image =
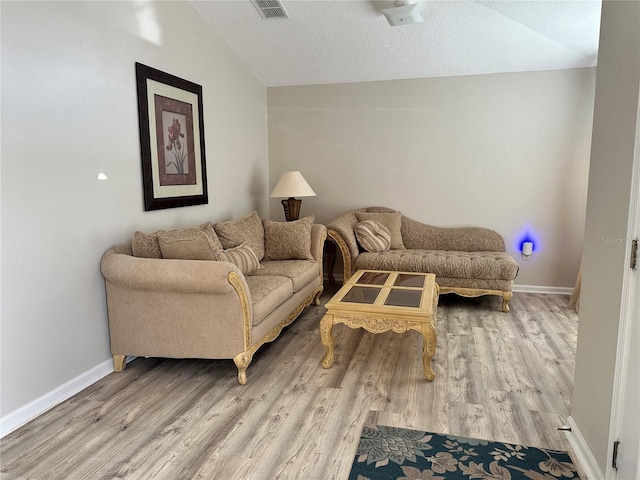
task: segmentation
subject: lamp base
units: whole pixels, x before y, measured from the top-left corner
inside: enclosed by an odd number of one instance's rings
[[[291,198],[281,200],[283,206],[285,215],[286,221],[294,221],[299,219],[300,208],[302,201],[301,199],[297,199],[290,197]]]

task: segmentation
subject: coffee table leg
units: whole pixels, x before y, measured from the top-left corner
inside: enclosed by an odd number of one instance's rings
[[[435,352],[437,340],[437,335],[435,329],[431,325],[425,324],[422,327],[421,332],[424,340],[423,353],[422,351],[423,368],[425,377],[428,381],[432,381],[436,377],[431,367],[432,358],[435,356]]]
[[[328,314],[323,316],[320,323],[320,331],[322,344],[323,344],[327,351],[323,360],[322,361],[322,366],[326,369],[331,368],[333,361],[334,349],[334,345],[332,333],[333,321],[333,315]]]

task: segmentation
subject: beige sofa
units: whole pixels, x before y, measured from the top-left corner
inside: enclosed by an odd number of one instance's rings
[[[391,209],[383,207],[371,207],[347,212],[328,224],[328,234],[340,248],[344,263],[344,280],[360,269],[367,269],[434,273],[440,289],[440,294],[455,293],[462,296],[473,297],[484,295],[499,295],[503,297],[502,310],[509,312],[508,302],[512,299],[513,281],[518,272],[519,266],[512,257],[505,252],[505,243],[501,235],[492,230],[474,227],[454,228],[443,228],[427,225],[408,218]],[[396,247],[385,251],[375,252],[364,251],[356,238],[355,227],[366,217],[376,217],[383,214],[380,218],[385,219],[389,214],[397,220]]]
[[[102,257],[101,270],[105,280],[111,348],[115,371],[124,370],[126,356],[140,356],[178,358],[233,359],[237,367],[239,384],[246,384],[246,371],[256,350],[265,343],[273,341],[312,301],[318,306],[322,289],[322,255],[326,232],[325,226],[307,220],[307,236],[299,241],[271,235],[275,249],[305,248],[307,258],[272,259],[269,255],[269,229],[264,225],[264,240],[259,238],[259,232],[251,238],[243,221],[246,217],[234,225],[236,238],[215,237],[211,224],[202,230],[208,231],[205,236],[195,228],[187,235],[203,241],[219,254],[223,245],[228,253],[243,248],[232,243],[252,242],[257,251],[263,241],[263,253],[259,268],[251,272],[242,273],[247,266],[240,262],[217,260],[158,258],[151,247],[150,259],[134,255],[136,243],[111,247]],[[182,239],[160,245],[176,249]],[[288,226],[271,221],[271,225],[286,230]],[[157,233],[144,237],[152,244]],[[253,227],[257,216],[254,211]],[[213,226],[219,234],[218,224]]]

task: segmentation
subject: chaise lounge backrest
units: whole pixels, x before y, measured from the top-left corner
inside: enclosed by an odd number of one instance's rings
[[[451,251],[478,252],[482,251],[505,252],[504,238],[498,233],[489,229],[478,227],[455,227],[449,228],[432,226],[421,223],[406,217],[402,216],[401,232],[404,244],[407,249],[440,250]]]
[[[512,297],[512,287],[519,268],[514,259],[507,254],[503,237],[493,230],[479,227],[438,227],[425,224],[402,215],[398,226],[398,215],[395,210],[384,207],[369,207],[344,213],[328,225],[328,233],[341,250],[344,266],[344,280],[348,279],[359,269],[409,271],[435,273],[441,293],[456,293],[463,296],[498,295],[503,296],[503,311],[509,311],[508,304]],[[364,216],[359,212],[374,213],[396,213],[396,216],[380,216],[380,222],[385,217],[389,223],[389,230],[392,238],[401,237],[401,241],[386,251],[366,251],[360,248],[354,231]]]
[[[402,215],[401,234],[405,248],[410,249],[456,251],[475,252],[485,251],[500,252],[505,252],[504,238],[498,233],[489,229],[477,227],[437,227],[418,222]],[[356,216],[356,212],[380,213],[394,213],[395,210],[385,207],[369,207],[348,212],[342,215],[328,225],[328,228],[337,231],[346,243],[352,258],[358,257],[360,250],[354,232],[354,228],[359,222]]]

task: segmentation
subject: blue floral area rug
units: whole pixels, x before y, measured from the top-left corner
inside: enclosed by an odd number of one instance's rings
[[[364,425],[356,455],[352,467],[349,480],[439,480],[462,479],[507,480],[540,480],[579,479],[576,468],[567,452],[542,449],[533,447],[481,440],[378,425]]]

